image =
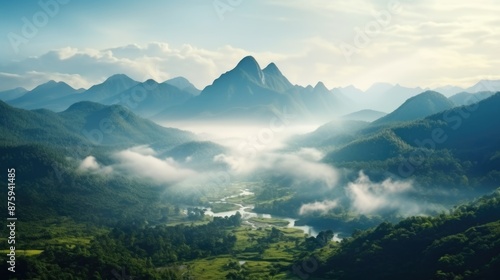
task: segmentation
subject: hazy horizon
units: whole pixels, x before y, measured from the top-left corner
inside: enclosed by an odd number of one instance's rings
[[[128,1],[126,5],[112,2],[100,3],[101,7],[97,10],[94,2],[46,1],[21,2],[2,2],[0,33],[5,35],[0,50],[0,91],[24,85],[28,89],[52,79],[64,81],[77,88],[86,88],[116,73],[124,73],[139,81],[151,78],[160,81],[179,76],[185,77],[201,90],[221,74],[230,69],[245,55],[254,55],[262,67],[274,61],[292,83],[306,86],[321,81],[329,88],[352,85],[363,90],[377,82],[434,88],[449,85],[467,87],[483,79],[500,79],[497,70],[500,62],[496,57],[496,44],[499,40],[497,13],[500,8],[489,1],[442,1],[438,3],[427,1],[382,1],[375,3],[365,0],[347,2],[342,4],[319,0],[304,5],[297,1],[189,1],[151,1],[145,4]]]

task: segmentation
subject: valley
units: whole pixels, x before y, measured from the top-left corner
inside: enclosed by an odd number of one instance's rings
[[[198,91],[186,80],[137,82],[124,75],[115,75],[83,92],[71,90],[66,84],[49,82],[10,102],[0,101],[0,159],[6,168],[15,168],[17,213],[16,264],[20,272],[16,279],[51,279],[52,272],[59,279],[113,279],[118,275],[149,279],[364,279],[356,267],[358,263],[380,279],[387,271],[402,279],[408,269],[419,279],[460,277],[474,279],[492,276],[498,268],[498,233],[500,170],[499,93],[473,93],[447,97],[438,92],[428,90],[415,94],[387,113],[372,109],[356,111],[339,92],[330,90],[322,83],[307,87],[292,85],[273,62],[262,70],[254,58],[248,56],[202,91]],[[125,101],[139,91],[145,94],[136,104]],[[390,92],[401,87],[379,85],[366,92],[384,89]],[[57,97],[51,90],[64,89],[67,93]],[[0,181],[8,182],[8,175],[0,172]],[[34,103],[46,108],[32,109],[31,98]],[[8,264],[4,262],[1,273],[6,273]],[[3,246],[0,251],[10,253],[10,248]],[[1,204],[0,211],[8,212],[5,204]],[[344,105],[345,112],[335,107]],[[52,105],[40,103],[40,98]]]

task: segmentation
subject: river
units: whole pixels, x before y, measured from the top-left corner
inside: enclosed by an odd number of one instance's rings
[[[239,207],[239,209],[230,211],[220,212],[214,213],[210,207],[206,208],[205,214],[210,216],[217,217],[222,217],[235,215],[238,211],[242,216],[243,222],[248,224],[255,228],[258,226],[248,220],[254,217],[265,218],[274,218],[288,221],[288,225],[286,227],[290,228],[294,228],[302,230],[307,235],[316,237],[320,231],[313,227],[305,225],[303,226],[295,226],[296,219],[288,217],[284,217],[263,213],[259,213],[251,212],[255,205],[243,205],[243,204],[227,202],[227,199],[233,198],[241,196],[249,196],[255,194],[247,189],[243,189],[239,194],[228,196],[221,199],[211,203],[225,203],[235,205]],[[336,232],[333,238],[334,241],[339,241],[341,240]]]

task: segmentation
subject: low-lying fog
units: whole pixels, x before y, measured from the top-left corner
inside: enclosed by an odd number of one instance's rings
[[[205,125],[168,123],[163,125],[193,132],[197,134],[202,144],[191,146],[184,151],[179,151],[173,156],[167,151],[156,150],[154,146],[141,146],[117,152],[112,157],[113,164],[105,166],[91,155],[82,161],[79,168],[81,172],[90,172],[104,174],[123,174],[148,180],[166,186],[167,190],[190,194],[196,193],[200,195],[206,194],[240,180],[259,181],[265,186],[290,187],[303,201],[301,207],[295,211],[300,215],[326,214],[340,207],[348,212],[368,215],[375,214],[387,214],[403,216],[424,215],[443,210],[443,206],[428,202],[421,196],[418,187],[411,181],[390,177],[374,182],[362,171],[340,169],[322,162],[324,152],[312,147],[292,147],[286,143],[293,136],[314,131],[319,125],[284,126],[250,125]]]

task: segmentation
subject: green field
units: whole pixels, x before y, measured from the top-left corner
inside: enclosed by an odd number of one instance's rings
[[[211,206],[211,208],[212,212],[217,213],[231,211],[238,210],[240,207],[231,203],[213,203]]]
[[[182,264],[186,270],[184,273],[196,279],[226,279],[228,274],[237,275],[243,279],[301,279],[291,274],[289,267],[304,250],[298,247],[304,240],[304,234],[301,230],[290,228],[279,228],[281,235],[278,239],[270,239],[271,228],[265,228],[253,229],[248,226],[241,226],[230,231],[238,238],[231,255],[207,258],[196,260]],[[328,247],[322,254],[327,254],[332,250]],[[266,223],[273,219],[264,219]],[[332,248],[337,245],[331,244]]]
[[[17,256],[33,256],[41,254],[44,251],[42,250],[16,250],[15,252]],[[5,255],[3,254],[7,254],[11,251],[9,250],[0,250],[0,254]]]
[[[264,218],[254,217],[249,219],[250,221],[251,222],[261,224],[266,224],[280,227],[284,227],[288,225],[289,223],[289,221],[276,218]]]

